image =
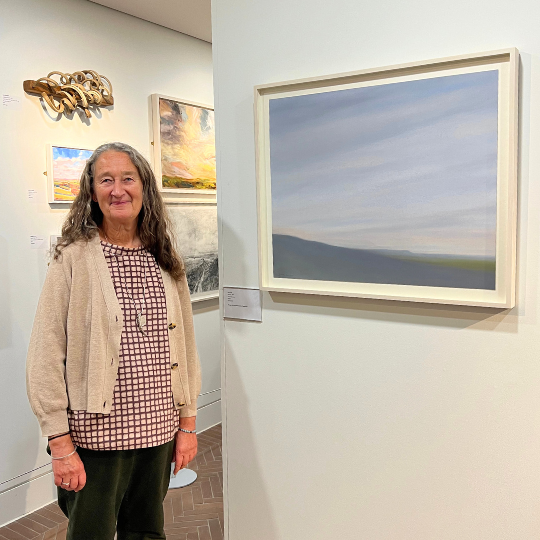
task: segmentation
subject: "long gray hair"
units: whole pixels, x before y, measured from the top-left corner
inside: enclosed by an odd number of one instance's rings
[[[107,151],[122,152],[128,155],[137,170],[142,181],[143,189],[143,198],[142,207],[138,217],[138,232],[141,242],[154,256],[161,267],[170,273],[174,279],[180,279],[184,274],[184,268],[181,259],[174,246],[171,225],[160,193],[158,189],[155,176],[147,160],[134,148],[124,143],[117,142],[100,145],[88,160],[81,176],[79,193],[75,199],[62,228],[62,237],[55,248],[54,259],[58,259],[61,254],[62,249],[75,242],[82,239],[89,240],[96,236],[103,221],[103,214],[98,203],[93,200],[95,163],[100,156]]]

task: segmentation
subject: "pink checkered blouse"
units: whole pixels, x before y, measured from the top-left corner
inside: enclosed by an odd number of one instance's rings
[[[126,248],[101,241],[101,243],[124,318],[124,326],[121,338],[118,376],[114,392],[111,415],[68,410],[68,417],[73,443],[81,447],[94,450],[124,450],[158,446],[171,440],[179,427],[179,413],[174,407],[171,382],[166,300],[160,269],[152,255],[144,248]],[[145,267],[146,271],[146,320],[145,335],[139,330],[136,317],[143,304],[143,290]],[[130,290],[133,301],[128,296]]]

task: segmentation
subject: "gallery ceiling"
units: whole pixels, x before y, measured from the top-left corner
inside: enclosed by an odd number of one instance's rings
[[[200,39],[211,43],[211,0],[154,0],[150,2],[146,0],[89,0],[116,10],[154,23]]]

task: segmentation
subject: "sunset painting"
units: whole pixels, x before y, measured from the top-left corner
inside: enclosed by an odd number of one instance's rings
[[[214,112],[206,108],[184,104],[174,100],[159,97],[159,107],[161,158],[161,174],[162,188],[167,189],[216,190],[216,182]]]
[[[494,290],[496,286],[496,262],[499,73],[495,68],[481,71],[295,95],[269,99],[269,143],[271,178],[272,260],[274,278]]]
[[[89,150],[52,146],[51,165],[49,174],[52,174],[52,191],[53,198],[51,202],[69,202],[73,201],[79,192],[80,187],[80,178],[86,162],[93,152]]]

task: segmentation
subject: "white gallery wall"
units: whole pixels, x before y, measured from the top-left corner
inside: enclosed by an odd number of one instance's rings
[[[31,249],[30,235],[46,237],[58,233],[66,213],[66,205],[49,205],[46,201],[46,143],[92,148],[104,142],[118,140],[132,144],[150,159],[151,151],[150,94],[159,93],[204,103],[213,103],[211,44],[204,42],[84,0],[19,0],[1,2],[0,33],[0,93],[13,96],[22,102],[19,108],[7,108],[0,103],[0,502],[0,526],[51,501],[55,497],[49,463],[36,421],[27,402],[25,386],[25,358],[34,314],[47,266],[45,249]],[[59,117],[41,105],[39,97],[23,94],[23,80],[40,78],[55,70],[70,72],[82,69],[93,69],[110,78],[114,88],[115,106],[110,110],[105,109],[87,121],[76,115],[72,118]],[[220,420],[219,312],[217,300],[194,304],[196,333],[203,370],[203,395],[199,400],[199,428],[209,427]],[[28,200],[28,190],[36,190],[37,200]]]
[[[540,537],[540,308],[539,290],[540,224],[540,7],[534,0],[439,0],[333,1],[291,0],[258,1],[222,0],[213,4],[214,75],[218,160],[222,286],[258,287],[257,227],[253,95],[254,85],[511,47],[521,51],[518,295],[517,307],[509,311],[433,306],[285,294],[263,294],[263,324],[227,320],[223,325],[223,357],[226,514],[229,540],[466,540],[532,540]]]

